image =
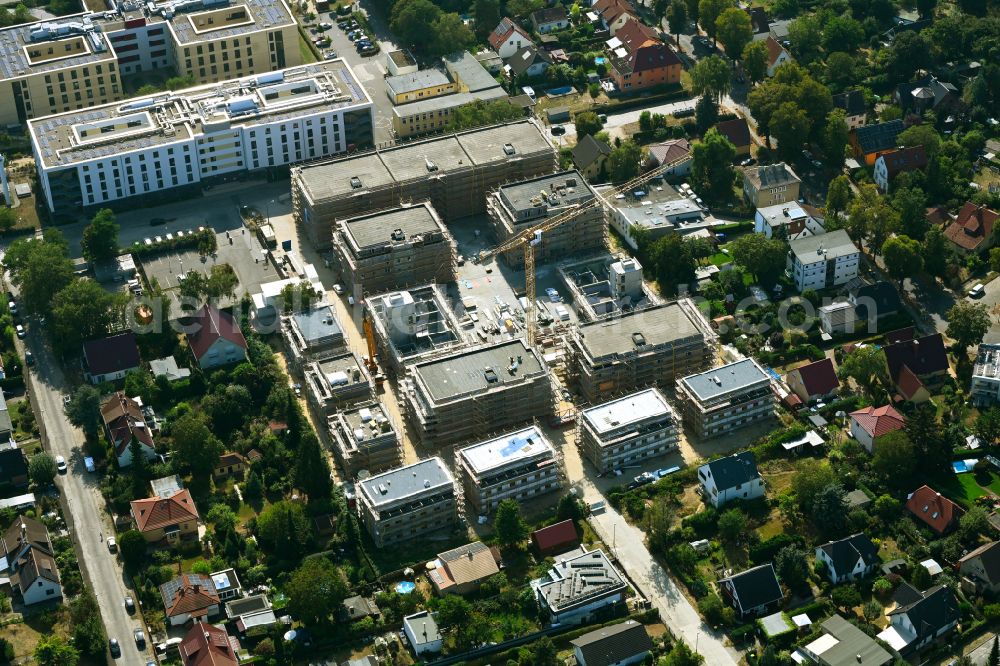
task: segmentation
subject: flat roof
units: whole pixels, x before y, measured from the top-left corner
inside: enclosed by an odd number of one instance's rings
[[[343,331],[335,315],[333,308],[328,305],[319,305],[308,310],[296,312],[291,315],[295,322],[302,336],[307,344],[338,336],[343,337]]]
[[[382,187],[416,177],[439,177],[451,169],[505,161],[521,155],[555,150],[533,121],[525,119],[505,124],[411,142],[405,142],[359,155],[332,159],[298,168],[299,179],[311,199],[319,202],[349,194],[363,195],[365,190]],[[439,158],[435,163],[437,170],[429,172],[425,161],[426,157],[445,154],[452,157],[446,161]],[[510,144],[512,152],[505,150],[505,144]]]
[[[704,334],[678,302],[669,303],[631,312],[610,320],[595,321],[579,326],[578,334],[585,349],[596,359],[616,354],[625,354],[634,352],[641,346],[656,346]]]
[[[791,250],[802,264],[809,264],[859,253],[858,249],[853,243],[844,229],[838,229],[828,233],[791,240],[789,244]]]
[[[182,45],[223,38],[231,38],[262,30],[271,30],[278,27],[296,24],[289,8],[283,0],[240,0],[234,3],[223,0],[170,0],[153,4],[153,12],[146,11],[147,16],[158,15],[168,20],[178,43]],[[229,15],[240,6],[246,7],[249,13],[247,19],[224,21],[198,21],[198,16],[224,9]]]
[[[753,359],[748,358],[685,377],[681,380],[695,395],[700,400],[705,401],[724,394],[747,387],[761,381],[769,381],[770,377]]]
[[[673,417],[673,411],[660,391],[655,388],[650,388],[623,397],[615,400],[592,407],[583,411],[583,416],[597,433],[603,433],[623,427],[649,418],[666,415]]]
[[[373,402],[357,406],[347,410],[341,410],[340,415],[351,432],[354,444],[367,441],[389,434],[394,434],[395,430],[391,421],[388,417],[384,408],[380,402]],[[377,427],[373,429],[370,425],[374,423]],[[361,438],[357,436],[360,432]]]
[[[404,241],[391,236],[396,230],[401,230],[405,241],[411,241],[421,235],[436,232],[443,232],[444,228],[435,215],[429,203],[421,202],[420,204],[392,209],[347,219],[342,222],[344,230],[358,248],[362,248]]]
[[[405,118],[424,113],[454,108],[480,100],[491,100],[507,98],[507,94],[499,85],[493,88],[474,92],[459,92],[407,103],[393,107],[393,114],[398,117]]]
[[[547,453],[554,456],[554,450],[544,435],[536,426],[532,426],[463,448],[458,452],[477,474],[521,460],[528,460]]]
[[[378,507],[394,503],[412,496],[435,493],[446,487],[453,487],[453,478],[439,457],[432,457],[413,464],[401,467],[370,477],[360,482],[361,489],[373,506]]]
[[[339,59],[288,68],[274,72],[174,91],[169,91],[45,117],[29,121],[31,137],[44,166],[51,168],[70,165],[140,150],[181,143],[220,131],[229,132],[231,128],[284,121],[327,111],[371,104],[370,99],[345,60]]]
[[[589,202],[595,197],[595,193],[580,173],[574,169],[502,186],[498,190],[505,204],[517,213],[545,206],[549,208],[561,208]]]
[[[495,345],[458,353],[413,365],[412,371],[426,387],[433,399],[440,402],[472,393],[483,392],[515,382],[519,383],[528,378],[545,376],[545,369],[536,355],[520,338]],[[511,355],[518,366],[513,371],[509,370]]]
[[[625,584],[620,574],[601,549],[587,552],[572,558],[558,561],[549,574],[555,579],[539,586],[538,590],[550,608],[557,612],[582,603],[587,600],[618,588],[624,588]]]
[[[0,30],[0,78],[7,79],[38,73],[55,71],[70,67],[75,67],[107,61],[116,62],[117,57],[106,36],[93,21],[90,13],[82,13],[12,26]],[[83,43],[68,56],[58,57],[58,47],[62,45],[65,52],[65,40],[82,39]],[[39,58],[31,58],[25,47],[35,47],[44,52]],[[53,54],[47,54],[51,46]],[[33,31],[37,39],[32,40]]]
[[[487,71],[478,58],[467,51],[462,51],[446,55],[444,59],[446,67],[461,81],[462,85],[471,92],[475,92],[485,90],[499,86],[495,78]],[[500,58],[495,53],[493,57]]]
[[[385,84],[390,92],[397,95],[415,92],[429,87],[447,85],[451,83],[446,73],[436,68],[417,71],[413,73],[390,76],[385,79]]]

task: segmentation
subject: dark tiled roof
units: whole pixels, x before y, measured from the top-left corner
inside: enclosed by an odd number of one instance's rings
[[[131,369],[139,367],[140,361],[140,356],[134,333],[129,331],[119,334],[100,339],[88,341],[83,344],[84,355],[89,373],[93,375],[104,375]]]
[[[884,350],[890,378],[896,381],[900,371],[904,365],[909,367],[918,377],[922,377],[946,371],[950,368],[943,339],[939,332],[916,339],[900,341],[886,346]]]
[[[583,635],[572,641],[571,644],[578,649],[583,658],[582,666],[610,666],[645,653],[653,649],[653,644],[644,626],[631,619],[622,623],[608,627],[601,628]]]
[[[896,148],[898,135],[904,131],[903,121],[897,119],[882,123],[860,127],[855,130],[858,145],[864,154],[871,154]]]
[[[707,463],[717,486],[720,490],[737,486],[751,481],[760,477],[755,461],[754,454],[748,450],[726,457],[717,459]]]
[[[863,284],[851,290],[851,295],[856,307],[856,313],[858,318],[863,320],[868,318],[868,307],[872,302],[876,309],[875,316],[881,317],[897,313],[901,307],[901,303],[897,289],[887,281],[878,281],[872,284]]]
[[[791,372],[797,372],[800,377],[808,395],[813,396],[830,394],[839,387],[839,381],[831,359],[825,357],[824,359],[796,368]]]
[[[716,126],[716,130],[725,137],[737,148],[748,146],[751,144],[751,133],[747,122],[743,117],[720,122]]]
[[[891,611],[890,615],[906,614],[916,631],[918,642],[925,638],[933,636],[944,627],[958,621],[959,617],[958,603],[953,591],[949,587],[942,585],[937,585],[921,593],[912,588],[920,597],[915,600],[908,589],[902,596],[897,596],[897,601],[901,598],[911,602],[905,605],[901,604]]]
[[[989,583],[994,584],[1000,583],[1000,542],[995,541],[984,545],[968,553],[959,560],[960,566],[971,560],[978,559],[981,561],[983,570]]]
[[[533,12],[530,16],[532,20],[536,25],[540,25],[548,23],[554,23],[567,19],[567,13],[564,5],[559,5],[552,7],[547,7]]]
[[[762,7],[751,7],[744,10],[749,16],[754,34],[766,34],[770,32],[770,28],[769,19],[766,10]]]
[[[783,594],[772,564],[768,563],[750,569],[723,580],[728,580],[731,584],[739,601],[739,605],[744,612],[782,600]]]
[[[507,64],[515,76],[519,76],[525,72],[532,66],[538,62],[542,62],[548,65],[552,63],[552,58],[544,51],[539,50],[532,45],[528,45],[518,50],[507,60]]]
[[[584,169],[591,165],[602,155],[609,155],[612,149],[605,143],[597,140],[588,134],[576,144],[572,150],[574,164],[580,169]]]
[[[832,541],[819,546],[829,557],[838,575],[843,575],[849,573],[853,570],[859,559],[863,561],[866,567],[873,565],[878,562],[878,549],[865,534],[859,533],[837,541]]]
[[[924,168],[927,164],[927,156],[924,148],[921,144],[920,146],[907,147],[885,153],[879,159],[883,160],[886,166],[889,179],[893,178],[899,173],[907,171],[911,171]]]
[[[28,465],[26,457],[22,449],[16,448],[10,448],[8,449],[0,450],[0,485],[7,484],[14,484],[14,481],[28,475]]]
[[[867,111],[863,92],[859,90],[852,90],[833,96],[833,103],[835,108],[839,108],[844,110],[847,116],[853,116],[864,115]]]

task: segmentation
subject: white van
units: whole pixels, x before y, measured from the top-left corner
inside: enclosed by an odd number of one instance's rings
[[[978,283],[968,291],[968,297],[976,299],[981,298],[985,293],[985,289],[984,284]]]

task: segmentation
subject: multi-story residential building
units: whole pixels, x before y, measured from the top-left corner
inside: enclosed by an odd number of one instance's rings
[[[864,125],[867,117],[867,107],[863,90],[851,90],[833,96],[833,103],[835,108],[841,109],[845,112],[846,120],[849,130],[854,130]]]
[[[618,89],[624,94],[656,86],[679,83],[683,67],[679,58],[671,48],[660,40],[655,30],[634,18],[630,18],[614,32],[614,37],[610,40],[607,56],[610,67],[608,72]]]
[[[992,344],[984,343],[979,345],[977,356],[974,366],[970,390],[970,396],[974,404],[980,407],[990,406],[1000,402],[1000,344]]]
[[[329,415],[341,406],[358,402],[367,399],[373,388],[372,379],[367,370],[356,354],[348,353],[344,355],[310,363],[303,370],[306,398],[319,415]]]
[[[429,202],[415,204],[338,221],[334,238],[334,256],[346,285],[359,300],[364,294],[377,294],[399,288],[430,283],[446,283],[454,280],[454,240]]]
[[[108,0],[107,11],[85,13],[0,29],[0,106],[0,124],[23,123],[31,119],[112,102],[125,96],[120,77],[138,72],[169,69],[198,83],[218,82],[300,65],[302,61],[296,22],[285,0],[242,0],[233,4],[220,0],[175,0],[144,2],[136,0]]]
[[[218,178],[332,155],[372,144],[372,102],[344,60],[333,60],[216,84],[154,94],[129,101],[44,117],[28,123],[41,186],[49,210],[56,212],[111,204],[130,197],[171,198]]]
[[[858,276],[860,261],[860,253],[844,229],[839,229],[821,235],[798,238],[789,242],[790,249],[786,266],[800,292],[811,289],[816,291],[843,285]]]
[[[873,180],[883,193],[888,192],[892,181],[899,173],[915,171],[925,168],[929,162],[923,145],[909,147],[904,147],[884,152],[876,158],[873,173]]]
[[[575,207],[587,206],[595,202],[596,194],[575,169],[502,186],[488,196],[487,207],[498,242],[503,242],[546,219],[556,217]],[[535,249],[536,261],[542,262],[576,256],[606,247],[606,225],[603,205],[596,205],[571,220],[543,234],[540,243]],[[516,267],[523,267],[524,249],[518,249],[501,255],[507,264]]]
[[[680,377],[710,365],[714,355],[713,343],[716,337],[709,324],[689,299],[682,300],[625,313],[620,317],[586,323],[575,328],[568,337],[570,379],[575,383],[586,401],[597,404],[617,395],[652,385],[669,386]]]
[[[678,421],[672,409],[660,391],[655,388],[650,388],[580,411],[578,444],[583,454],[602,474],[636,464],[645,459],[659,456],[676,448],[678,441]]]
[[[762,233],[769,239],[776,237],[790,240],[802,237],[819,235],[825,233],[825,229],[821,223],[801,206],[797,203],[785,203],[758,209],[755,215],[755,232]]]
[[[328,418],[327,425],[332,440],[335,455],[349,477],[354,479],[362,469],[374,473],[396,467],[402,463],[402,454],[399,428],[392,420],[382,404],[376,401],[371,401],[337,412]]]
[[[427,536],[436,531],[453,527],[457,520],[457,506],[454,479],[439,457],[434,457],[367,478],[358,484],[358,510],[362,521],[377,546],[383,547],[389,544]]]
[[[554,624],[584,624],[591,620],[601,609],[623,603],[628,586],[621,575],[602,550],[596,550],[569,557],[561,558],[538,584],[533,584],[538,602],[545,619]]]
[[[281,317],[281,332],[285,348],[292,365],[299,371],[310,362],[322,360],[344,353],[347,349],[343,331],[332,307],[327,304],[318,304],[308,309],[295,312]]]
[[[456,455],[456,465],[463,485],[465,497],[479,515],[490,515],[501,501],[510,498],[520,501],[558,490],[561,486],[559,467],[553,447],[537,427],[533,425],[526,428],[460,449]]]
[[[717,436],[774,416],[775,395],[771,388],[769,376],[754,359],[748,358],[682,378],[677,383],[677,394],[684,420],[698,437],[707,438]]]
[[[408,366],[408,376],[403,383],[405,416],[425,446],[436,447],[472,440],[528,422],[535,418],[549,418],[553,412],[553,392],[548,369],[535,349],[528,347],[521,338],[506,342],[459,352]]]
[[[743,190],[745,199],[757,209],[765,207],[798,201],[801,181],[788,164],[782,162],[771,165],[744,168],[744,179]]]

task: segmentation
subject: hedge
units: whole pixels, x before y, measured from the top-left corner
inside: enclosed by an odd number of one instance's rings
[[[181,237],[175,237],[172,239],[164,239],[158,243],[154,243],[149,245],[137,241],[127,250],[135,257],[149,257],[180,249],[196,248],[203,235],[210,235],[214,237],[215,231],[207,227],[204,231],[188,233]]]
[[[751,546],[748,554],[749,558],[754,564],[758,564],[772,561],[778,551],[787,546],[792,545],[802,545],[802,537],[781,533]]]

